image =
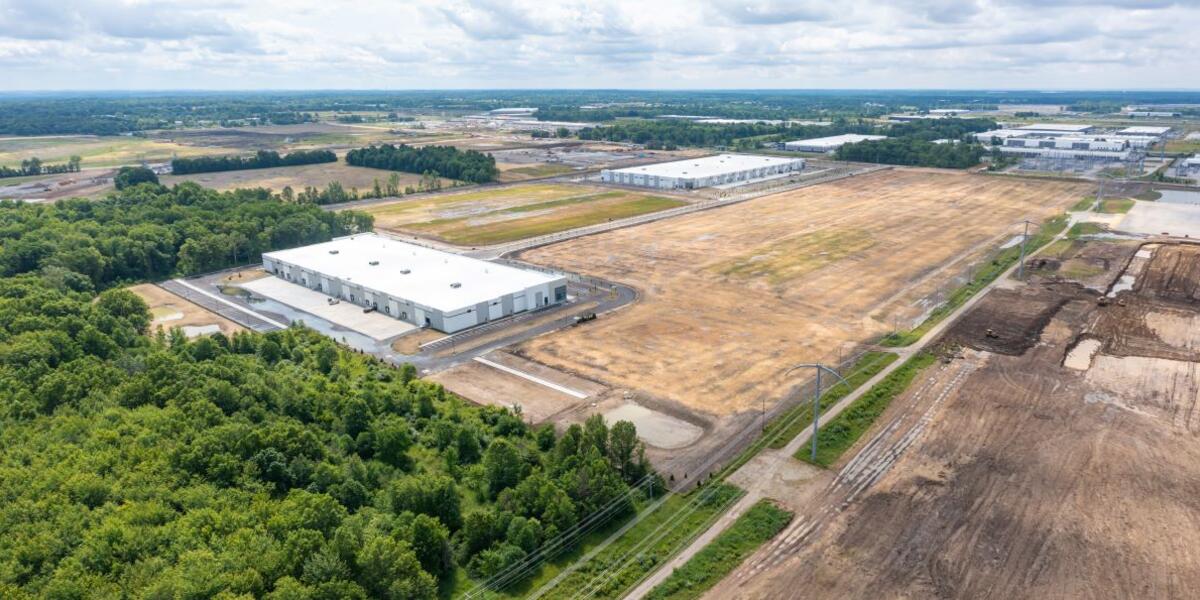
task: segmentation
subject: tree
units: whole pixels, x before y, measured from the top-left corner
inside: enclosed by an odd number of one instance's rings
[[[373,443],[374,457],[392,466],[404,469],[410,468],[411,460],[406,452],[412,444],[408,423],[403,419],[394,415],[384,415],[372,422],[371,429],[373,436]]]
[[[156,185],[159,183],[158,176],[151,169],[144,167],[136,167],[126,166],[120,168],[114,179],[114,186],[119,191],[143,183],[152,183]]]
[[[516,447],[506,439],[496,438],[488,447],[483,456],[483,465],[489,493],[493,497],[497,496],[501,491],[518,483],[522,475],[523,465],[520,455]]]

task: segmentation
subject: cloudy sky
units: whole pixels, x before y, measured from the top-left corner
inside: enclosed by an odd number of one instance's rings
[[[1200,81],[1200,0],[601,0],[558,2],[551,0],[407,0],[393,1],[286,0],[134,1],[112,0],[0,0],[0,90],[155,89],[656,88],[844,88],[1199,89]]]

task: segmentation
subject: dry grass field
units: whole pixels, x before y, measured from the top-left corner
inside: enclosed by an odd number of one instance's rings
[[[1012,237],[1019,219],[1043,220],[1076,202],[1088,187],[1072,183],[1001,178],[928,170],[892,170],[759,198],[732,206],[573,240],[524,252],[523,259],[632,284],[644,294],[638,303],[587,328],[563,331],[526,342],[519,352],[546,364],[618,387],[633,388],[716,416],[755,409],[763,399],[774,400],[782,391],[781,372],[795,362],[836,362],[841,353],[891,330],[895,319],[915,320],[929,308],[919,302],[966,270],[969,261]]]
[[[571,184],[530,184],[436,196],[371,206],[365,210],[375,216],[375,226],[380,229],[422,235],[461,245],[487,245],[536,236],[684,205],[682,200],[634,192]]]
[[[77,137],[46,137],[11,139],[0,139],[0,166],[19,166],[22,160],[37,157],[45,163],[64,163],[73,155],[81,156],[83,168],[120,166],[142,162],[165,162],[176,156],[182,157],[204,155],[229,154],[236,150],[216,146],[195,145],[165,140],[126,136],[97,137],[81,136]]]
[[[288,186],[298,191],[307,186],[325,188],[330,182],[339,182],[348,191],[355,188],[361,193],[371,190],[376,180],[384,186],[393,171],[351,166],[339,161],[332,163],[196,174],[163,176],[161,180],[166,186],[186,181],[193,181],[201,185],[223,191],[238,188],[268,188],[277,192]],[[408,186],[416,187],[421,179],[420,175],[396,172],[400,179],[401,190]],[[443,186],[448,187],[453,184],[453,180],[442,178]]]

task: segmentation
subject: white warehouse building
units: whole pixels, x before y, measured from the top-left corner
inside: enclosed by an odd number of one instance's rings
[[[335,298],[374,310],[415,325],[452,333],[517,313],[563,303],[567,297],[567,282],[565,277],[526,270],[441,251],[369,233],[334,239],[329,242],[263,254],[263,268],[284,280],[316,290]]]
[[[608,183],[649,187],[661,189],[693,189],[773,178],[802,171],[805,164],[804,159],[742,154],[723,154],[714,156],[602,171],[601,180]]]
[[[834,151],[846,144],[886,139],[887,136],[879,135],[847,134],[787,142],[781,144],[781,149],[790,151],[817,152],[825,153]]]

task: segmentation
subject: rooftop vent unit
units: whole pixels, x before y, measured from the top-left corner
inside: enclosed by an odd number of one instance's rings
[[[450,284],[451,289],[452,288],[460,288],[462,284],[458,282],[454,282]]]
[[[329,249],[329,254],[334,255],[339,254],[339,250],[335,249],[331,249],[330,251]]]
[[[400,274],[410,274],[411,272],[411,270],[406,268],[400,270]]]
[[[379,263],[379,261],[375,260],[373,261],[369,261],[369,265],[372,266],[377,266]]]

